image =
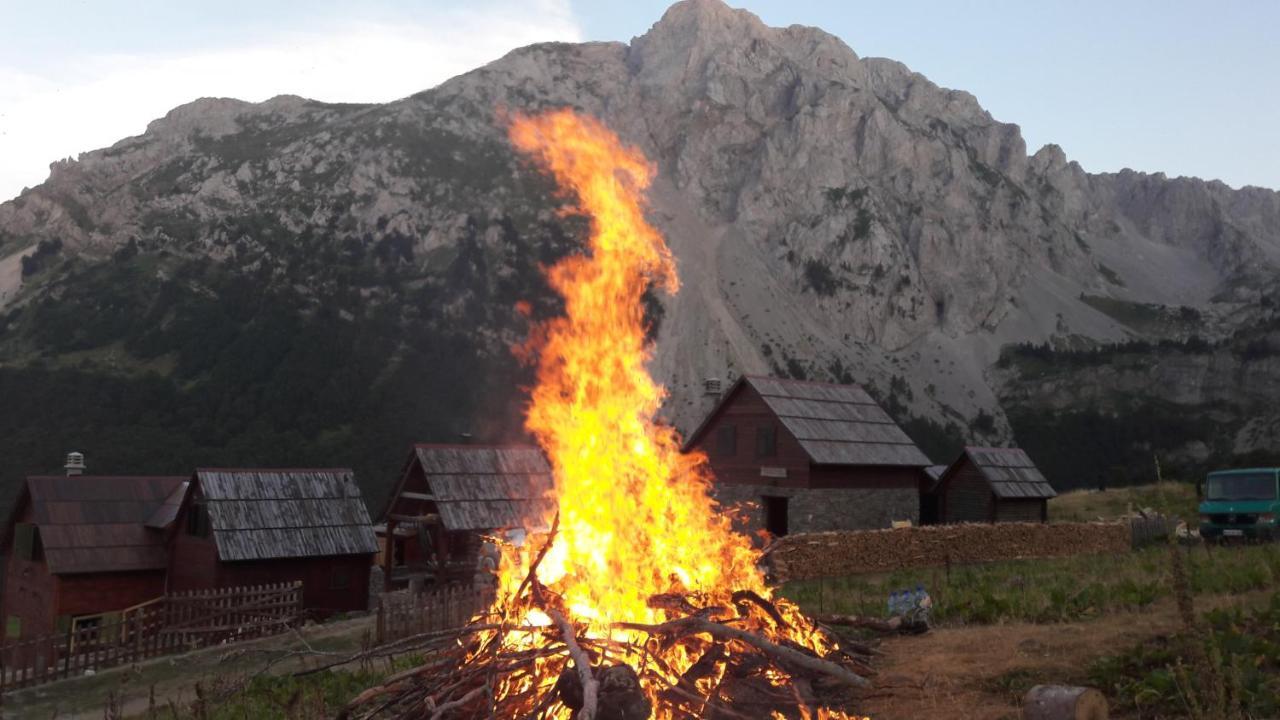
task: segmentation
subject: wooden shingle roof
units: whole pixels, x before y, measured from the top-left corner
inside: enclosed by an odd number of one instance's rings
[[[932,463],[906,434],[867,392],[858,386],[788,380],[758,376],[743,376],[725,395],[720,405],[688,439],[687,448],[699,437],[719,411],[744,384],[753,388],[783,425],[798,441],[813,463],[835,465],[928,467]]]
[[[540,522],[554,510],[554,502],[548,498],[553,486],[551,467],[540,449],[530,446],[484,446],[430,445],[422,444],[414,447],[415,461],[421,465],[442,523],[448,530],[488,530],[506,527],[518,527],[531,522]]]
[[[989,483],[994,494],[1000,499],[1045,499],[1055,497],[1057,493],[1023,450],[1016,448],[998,448],[966,447],[964,453]]]
[[[182,477],[94,476],[38,476],[27,478],[26,491],[31,503],[33,523],[39,527],[40,539],[50,573],[57,574],[165,569],[168,565],[164,534],[145,526],[147,522],[186,478]]]
[[[220,559],[230,561],[368,554],[377,552],[377,543],[366,507],[350,469],[248,470],[204,469],[195,473],[200,499],[205,503]]]

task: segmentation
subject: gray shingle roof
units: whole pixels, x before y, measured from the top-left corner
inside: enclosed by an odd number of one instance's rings
[[[420,445],[415,447],[416,458],[424,471],[443,525],[450,530],[485,530],[526,525],[531,522],[540,523],[554,508],[554,503],[546,497],[553,487],[551,468],[540,450],[530,446],[511,446],[501,447]]]
[[[990,448],[968,447],[964,451],[991,486],[993,493],[1000,499],[1041,499],[1055,497],[1057,493],[1023,450],[1016,448]]]
[[[198,470],[196,476],[208,512],[220,559],[227,561],[365,554],[377,552],[377,543],[366,508],[351,471],[344,469],[305,469],[301,470]]]
[[[932,464],[905,433],[863,389],[857,386],[794,381],[746,375],[743,380],[749,383],[801,445],[815,464],[927,467]]]

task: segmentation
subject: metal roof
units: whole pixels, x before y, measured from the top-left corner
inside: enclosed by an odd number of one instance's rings
[[[966,447],[965,453],[988,482],[997,497],[1003,499],[1042,499],[1055,497],[1057,493],[1023,450],[1016,448],[994,448]]]
[[[816,464],[926,467],[932,463],[906,434],[863,389],[855,385],[841,385],[752,376],[744,376],[741,381],[750,384]]]
[[[164,501],[149,518],[146,523],[146,527],[157,529],[165,529],[176,520],[189,485],[189,481],[185,480],[168,495]]]
[[[195,472],[200,496],[206,504],[220,559],[228,561],[366,554],[377,552],[377,544],[368,513],[351,469],[223,470],[209,469]]]
[[[145,524],[184,481],[185,477],[91,476],[29,476],[26,485],[32,507],[32,521],[39,527],[40,539],[50,573],[59,574],[165,569],[168,563],[164,534],[148,528]]]
[[[549,498],[554,486],[550,464],[538,448],[529,446],[471,446],[419,445],[414,447],[415,461],[420,464],[443,525],[450,530],[486,530],[540,523],[555,510],[555,502]]]

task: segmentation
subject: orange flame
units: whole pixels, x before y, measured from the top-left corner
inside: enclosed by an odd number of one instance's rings
[[[736,589],[771,595],[757,566],[759,555],[746,537],[733,531],[729,519],[710,497],[708,469],[704,455],[681,453],[678,432],[656,420],[666,392],[646,371],[652,351],[646,340],[642,298],[652,284],[672,293],[679,289],[674,260],[661,235],[646,221],[644,193],[655,171],[638,149],[626,146],[600,122],[564,109],[534,116],[515,116],[508,132],[512,144],[552,174],[560,187],[576,196],[578,210],[591,218],[589,253],[567,257],[549,270],[549,282],[564,297],[566,314],[539,328],[538,382],[533,392],[526,423],[552,462],[560,532],[536,571],[539,581],[563,599],[575,622],[588,624],[590,637],[635,640],[611,625],[618,622],[659,623],[668,619],[665,611],[650,606],[650,597],[667,592],[704,598],[708,605],[732,606],[731,595]],[[534,549],[527,547],[507,558],[500,569],[498,604],[513,596],[529,571]],[[778,602],[792,626],[786,638],[819,649],[827,642],[789,603]],[[697,658],[669,657],[663,660],[677,674]],[[527,625],[546,626],[551,620],[534,609],[523,619]],[[824,711],[823,717],[845,717]]]
[[[562,534],[540,567],[539,578],[562,594],[575,613],[605,623],[658,621],[657,612],[646,606],[647,597],[664,592],[708,592],[719,588],[764,589],[755,565],[757,556],[746,539],[735,533],[709,497],[704,456],[682,454],[675,429],[655,421],[666,391],[648,375],[642,296],[653,282],[674,293],[678,286],[674,261],[661,235],[645,220],[642,194],[654,171],[638,149],[626,147],[600,122],[564,110],[533,117],[516,117],[509,134],[516,148],[535,157],[563,186],[576,192],[580,209],[591,218],[590,256],[571,256],[550,269],[550,283],[565,299],[566,315],[547,324],[527,424],[553,463]]]

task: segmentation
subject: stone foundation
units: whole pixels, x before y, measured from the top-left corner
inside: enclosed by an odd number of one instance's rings
[[[740,530],[751,533],[765,528],[763,497],[788,497],[788,533],[802,533],[889,528],[893,521],[908,520],[917,525],[919,519],[919,494],[915,488],[869,489],[817,489],[719,483],[713,487],[713,494],[722,505],[736,513],[735,524]]]

